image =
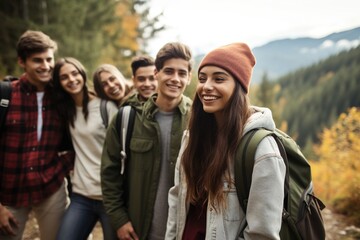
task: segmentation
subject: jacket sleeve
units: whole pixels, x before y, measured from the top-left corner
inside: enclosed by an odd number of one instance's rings
[[[107,131],[105,140],[101,160],[101,185],[102,189],[103,201],[104,206],[107,213],[110,218],[111,223],[116,230],[129,221],[128,214],[126,208],[126,202],[124,189],[125,189],[124,181],[125,175],[120,174],[121,163],[120,156],[120,136],[116,128],[117,120],[117,114],[115,114],[111,121]]]
[[[186,130],[185,129],[182,139],[181,146],[177,160],[175,170],[174,182],[174,186],[169,190],[168,199],[169,208],[168,215],[167,225],[165,239],[169,240],[172,239],[176,239],[177,225],[177,219],[179,219],[177,210],[180,206],[179,205],[179,193],[181,181],[180,169],[181,167],[181,158],[185,148],[187,144],[188,135],[188,131]]]
[[[286,169],[285,164],[281,156],[277,145],[273,137],[265,137],[259,144],[256,151],[254,168],[252,178],[252,182],[250,190],[246,215],[246,220],[248,224],[244,232],[244,236],[245,240],[254,239],[258,240],[267,239],[279,240],[280,238],[279,234],[282,221],[282,215],[284,192],[284,185]]]

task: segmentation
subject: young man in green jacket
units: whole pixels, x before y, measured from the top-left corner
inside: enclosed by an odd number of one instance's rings
[[[134,57],[131,63],[132,74],[132,78],[134,89],[136,90],[133,95],[128,98],[123,105],[140,106],[142,107],[143,103],[152,95],[156,93],[158,84],[157,80],[154,75],[155,65],[154,59],[149,56],[145,55],[141,55]]]
[[[119,239],[164,239],[165,235],[168,211],[168,191],[173,184],[175,163],[181,143],[182,134],[186,127],[192,101],[182,94],[191,79],[191,52],[186,45],[179,43],[167,43],[159,51],[155,60],[155,77],[158,81],[158,91],[146,101],[142,109],[136,107],[136,116],[130,142],[130,156],[125,162],[124,174],[121,174],[121,168],[119,134],[116,127],[117,123],[116,116],[112,121],[108,130],[103,150],[101,170],[101,179],[104,205],[110,217]]]

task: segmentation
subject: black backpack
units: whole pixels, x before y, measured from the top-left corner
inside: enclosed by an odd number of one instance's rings
[[[11,81],[19,79],[13,76],[7,76],[2,80],[4,81],[0,81],[0,128],[4,125],[8,108],[10,104],[12,88],[11,90]]]
[[[255,129],[245,134],[242,139],[236,155],[235,168],[235,182],[240,204],[246,214],[247,201],[250,189],[256,149],[261,140],[267,136],[273,136],[276,141],[286,166],[285,189],[284,205],[280,238],[288,240],[325,240],[325,230],[323,221],[321,211],[325,206],[314,194],[313,189],[310,165],[300,150],[297,144],[290,136],[279,130],[272,131],[264,129]]]

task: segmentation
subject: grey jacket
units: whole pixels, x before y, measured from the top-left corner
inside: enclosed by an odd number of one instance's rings
[[[247,222],[248,224],[244,232],[244,236],[245,240],[280,239],[279,234],[281,223],[284,193],[285,165],[282,159],[275,140],[271,137],[266,137],[258,146],[255,156],[255,163],[252,178],[252,182],[246,214],[242,211],[234,184],[225,181],[223,191],[226,196],[226,210],[218,212],[214,211],[209,204],[207,210],[206,235],[206,240],[235,239],[240,239],[240,232]],[[166,235],[166,239],[182,239],[182,235],[184,230],[188,208],[189,207],[186,203],[186,182],[181,169],[180,162],[181,156],[188,142],[188,132],[185,131],[183,137],[182,144],[176,166],[175,175],[175,185],[169,190],[169,212]],[[260,127],[271,129],[275,128],[270,109],[254,107],[256,111],[249,119],[245,127],[244,134],[252,129]],[[230,168],[232,183],[235,183],[234,176],[234,170]]]

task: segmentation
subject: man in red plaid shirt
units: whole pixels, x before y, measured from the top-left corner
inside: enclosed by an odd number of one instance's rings
[[[55,239],[60,222],[67,205],[67,197],[64,179],[73,165],[74,155],[73,151],[66,151],[64,143],[67,136],[66,125],[60,118],[52,99],[54,93],[49,83],[52,77],[52,72],[54,65],[54,54],[57,49],[57,44],[50,37],[39,31],[26,31],[20,38],[17,44],[18,63],[24,69],[24,73],[19,80],[13,81],[11,99],[4,126],[1,127],[0,144],[0,239],[22,239],[25,226],[30,211],[34,211],[40,228],[41,239]]]

